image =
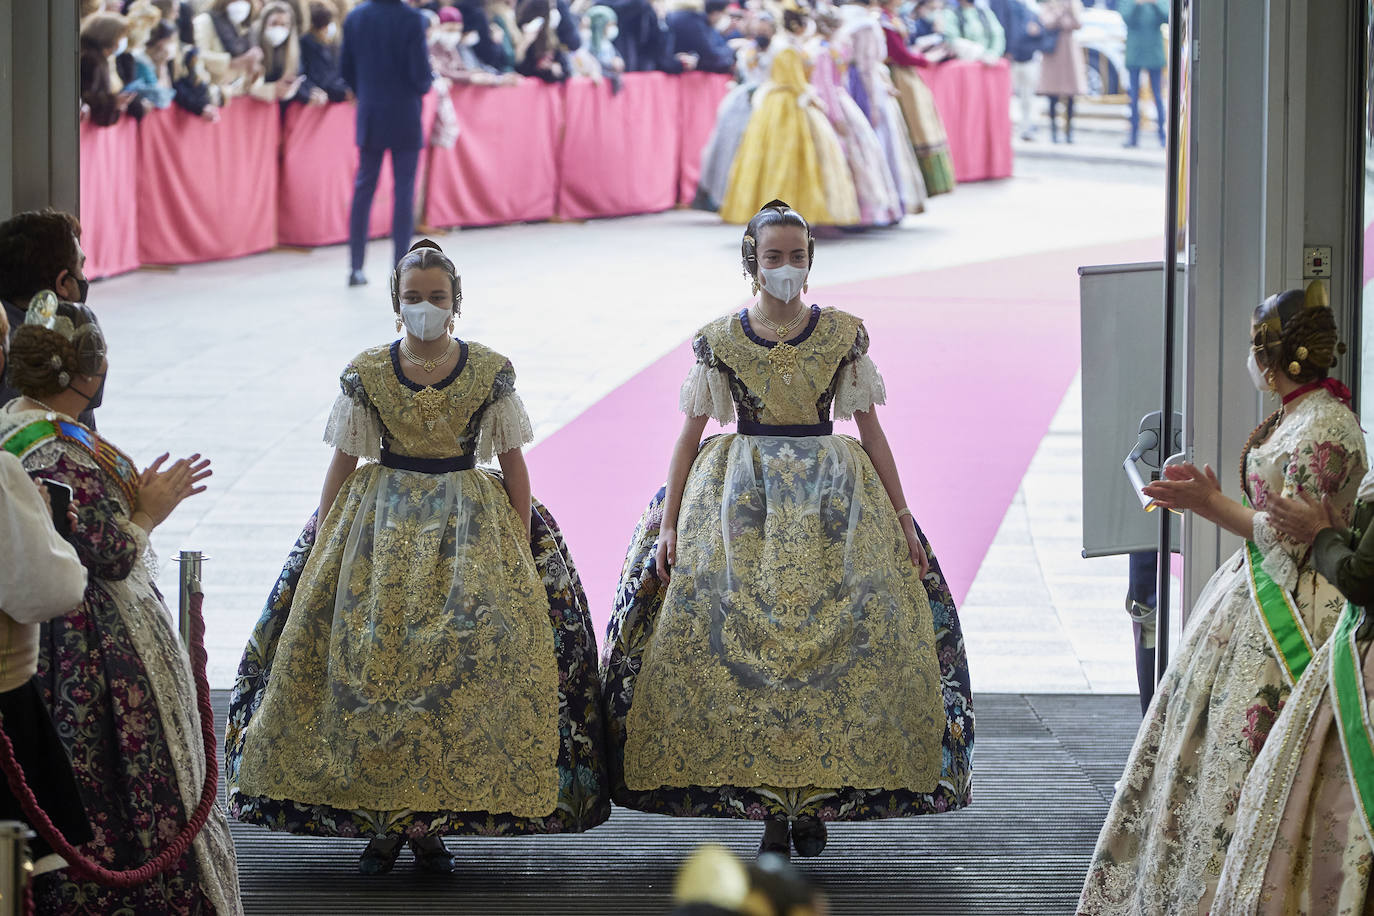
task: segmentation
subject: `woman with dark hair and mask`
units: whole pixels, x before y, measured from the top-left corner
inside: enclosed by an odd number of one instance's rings
[[[1258,391],[1279,397],[1282,405],[1252,432],[1241,456],[1242,501],[1225,496],[1211,467],[1175,466],[1143,490],[1162,508],[1193,512],[1247,541],[1213,576],[1198,598],[1181,646],[1155,691],[1097,843],[1078,911],[1086,914],[1209,913],[1221,870],[1237,826],[1236,810],[1246,780],[1296,682],[1335,627],[1344,603],[1337,589],[1312,566],[1309,548],[1275,525],[1269,509],[1276,498],[1305,493],[1327,501],[1345,522],[1368,465],[1363,435],[1344,386],[1327,376],[1343,347],[1320,283],[1306,293],[1296,289],[1267,298],[1255,311],[1248,342],[1250,375]]]
[[[957,809],[970,803],[973,719],[968,670],[955,602],[906,502],[894,460],[875,412],[886,396],[861,319],[839,310],[802,304],[815,246],[805,218],[781,201],[772,201],[749,222],[742,244],[743,267],[762,297],[753,306],[707,324],[694,339],[695,363],[680,395],[686,420],[670,461],[667,484],[650,502],[629,548],[608,633],[602,672],[616,803],[654,813],[762,820],[761,852],[817,856],[827,843],[826,822],[918,815]],[[862,440],[833,434],[831,408],[838,419],[855,418]],[[709,417],[728,424],[738,418],[737,432],[700,440]]]
[[[594,640],[581,583],[555,520],[532,496],[521,449],[533,436],[509,360],[481,344],[450,336],[463,304],[460,280],[452,261],[425,239],[400,260],[392,277],[391,302],[401,338],[358,354],[344,370],[324,439],[335,448],[318,509],[290,555],[241,661],[228,715],[226,769],[231,813],[243,821],[298,834],[370,838],[359,865],[363,875],[389,872],[407,841],[423,870],[446,873],[455,867],[442,836],[573,833],[597,826],[610,815]],[[501,474],[477,465],[495,457]]]
[[[101,401],[108,364],[103,336],[91,310],[41,291],[31,302],[23,325],[14,332],[6,371],[21,396],[0,410],[0,448],[18,457],[29,474],[70,486],[77,506],[71,541],[89,575],[83,603],[69,614],[41,625],[37,684],[72,762],[94,839],[78,847],[83,855],[109,870],[133,870],[157,858],[193,817],[207,781],[205,750],[191,665],[154,583],[156,564],[148,536],[184,499],[203,491],[210,464],[195,454],[164,467],[165,454],[140,473],[127,455],[73,418]],[[224,813],[215,805],[188,851],[155,879],[131,889],[107,887],[60,872],[40,877],[34,886],[38,909],[46,913],[241,913],[234,850]]]

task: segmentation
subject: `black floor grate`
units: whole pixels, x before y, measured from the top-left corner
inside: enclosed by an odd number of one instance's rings
[[[833,826],[827,851],[802,866],[829,893],[833,916],[1027,916],[1072,914],[1097,833],[1139,722],[1139,702],[1134,696],[994,695],[976,696],[977,734],[973,807],[961,812],[933,817]],[[667,913],[677,863],[700,842],[719,842],[741,855],[752,855],[761,829],[755,824],[705,819],[674,819],[617,809],[607,824],[584,835],[508,839],[448,838],[460,864],[457,874],[443,878],[417,873],[407,852],[388,877],[362,878],[355,867],[364,842],[288,836],[233,822],[244,905],[248,914],[425,914],[612,916]],[[228,694],[217,690],[214,703],[222,723]]]

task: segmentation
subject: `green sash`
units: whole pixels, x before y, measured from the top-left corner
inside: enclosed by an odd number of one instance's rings
[[[1276,655],[1282,664],[1283,671],[1290,685],[1295,685],[1312,659],[1314,648],[1301,617],[1293,603],[1292,597],[1262,569],[1262,556],[1258,546],[1252,541],[1246,541],[1246,560],[1251,593]]]
[[[1366,831],[1374,837],[1374,729],[1371,725],[1356,636],[1365,614],[1363,609],[1348,604],[1332,637],[1332,653],[1330,683],[1336,716],[1354,797],[1362,814]]]

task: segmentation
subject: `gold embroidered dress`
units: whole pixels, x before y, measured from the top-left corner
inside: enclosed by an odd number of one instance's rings
[[[530,545],[549,533],[536,506],[536,538],[528,538],[497,475],[473,465],[533,438],[508,360],[478,343],[462,343],[458,364],[446,381],[423,387],[403,377],[396,343],[364,351],[346,368],[325,441],[367,460],[349,476],[319,530],[294,590],[283,595],[289,613],[274,649],[255,663],[251,644],[234,695],[253,698],[232,708],[228,740],[231,811],[246,819],[295,832],[479,832],[534,832],[591,827],[609,812],[600,784],[600,725],[581,714],[569,716],[570,704],[585,712],[575,676],[560,694],[560,654],[570,647],[544,583],[572,571],[562,556],[534,558]],[[592,758],[578,779],[571,742],[581,743]],[[585,605],[562,609],[573,630],[585,625]],[[263,620],[281,617],[271,602]],[[561,548],[561,539],[547,538],[550,552]],[[458,818],[454,812],[480,812],[476,818]]]
[[[925,582],[912,564],[896,511],[861,444],[832,432],[830,410],[843,419],[885,400],[883,383],[867,353],[868,338],[859,319],[836,309],[813,308],[806,330],[784,345],[764,340],[750,329],[746,311],[703,327],[694,344],[698,360],[682,392],[683,411],[729,423],[739,411],[739,431],[705,441],[686,481],[678,522],[677,559],[669,586],[661,588],[651,570],[663,494],[652,503],[631,544],[603,660],[617,803],[663,813],[742,817],[810,813],[829,819],[892,816],[953,809],[968,803],[972,745],[972,715],[966,664],[954,606],[936,565]]]
[[[1295,684],[1279,657],[1255,594],[1245,545],[1213,575],[1199,597],[1177,656],[1173,659],[1147,711],[1097,844],[1077,912],[1094,916],[1136,914],[1207,914],[1236,828],[1236,812],[1246,780]],[[1339,592],[1310,565],[1308,546],[1288,540],[1270,525],[1265,508],[1273,493],[1292,497],[1299,489],[1330,501],[1347,518],[1368,463],[1362,434],[1354,413],[1323,389],[1294,402],[1281,423],[1245,459],[1246,491],[1255,508],[1254,545],[1260,568],[1285,592],[1300,621],[1304,640],[1316,651],[1332,632],[1345,604]]]

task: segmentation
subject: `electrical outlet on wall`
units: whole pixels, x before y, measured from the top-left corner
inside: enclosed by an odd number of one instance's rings
[[[1304,262],[1303,275],[1304,279],[1325,278],[1332,277],[1331,268],[1332,248],[1328,246],[1310,246],[1304,248]]]

